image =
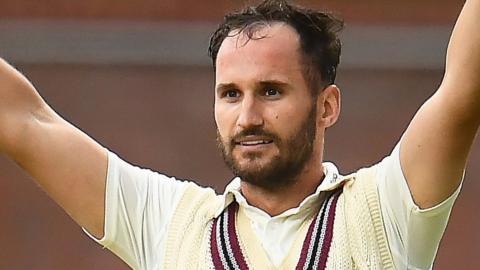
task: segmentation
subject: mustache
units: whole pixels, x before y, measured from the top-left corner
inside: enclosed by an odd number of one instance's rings
[[[231,141],[232,146],[237,141],[247,136],[260,136],[265,137],[274,141],[279,141],[279,137],[275,134],[264,129],[260,127],[249,127],[251,128],[244,129],[233,136],[232,136],[230,141]]]

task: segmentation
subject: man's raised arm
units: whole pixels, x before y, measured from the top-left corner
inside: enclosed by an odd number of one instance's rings
[[[105,183],[107,166],[107,155],[105,150],[98,144],[81,131],[64,120],[51,109],[43,100],[31,84],[17,71],[0,58],[0,151],[15,161],[30,174],[43,189],[78,223],[98,238],[103,237]]]
[[[468,155],[480,123],[480,32],[478,28],[480,21],[480,0],[467,0],[454,29],[447,52],[447,62],[445,76],[439,89],[420,109],[415,116],[404,135],[400,148],[400,157],[402,168],[415,201],[420,208],[426,208],[436,205],[450,196],[459,185],[467,161]]]

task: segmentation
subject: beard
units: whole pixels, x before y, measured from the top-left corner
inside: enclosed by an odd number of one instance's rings
[[[225,162],[235,176],[239,177],[243,181],[267,190],[272,191],[283,189],[292,185],[305,166],[312,156],[314,143],[316,135],[316,106],[314,103],[307,116],[298,128],[294,131],[292,135],[286,138],[281,138],[274,133],[259,127],[253,127],[245,129],[231,137],[225,139],[221,137],[217,127],[217,144],[221,152]],[[247,166],[241,166],[240,162],[233,156],[233,150],[237,146],[236,142],[241,138],[250,135],[254,135],[269,138],[278,149],[278,153],[265,164],[261,164],[255,161],[262,157],[263,153],[253,152],[243,154],[242,158],[247,159],[250,164]]]

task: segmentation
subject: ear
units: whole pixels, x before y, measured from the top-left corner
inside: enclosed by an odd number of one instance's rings
[[[340,90],[337,86],[332,84],[328,86],[318,95],[317,102],[317,121],[319,121],[319,124],[326,128],[330,127],[334,125],[338,119],[340,113],[341,105],[341,95]]]

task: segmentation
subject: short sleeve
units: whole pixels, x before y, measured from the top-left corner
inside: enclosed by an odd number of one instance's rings
[[[392,252],[393,258],[397,269],[431,269],[442,237],[444,233],[453,205],[461,189],[461,184],[457,189],[449,198],[434,207],[426,209],[420,209],[414,202],[400,164],[400,153],[398,144],[389,156],[378,164],[378,187],[380,203],[386,232],[390,248]]]
[[[89,234],[95,241],[111,251],[123,260],[131,267],[135,269],[157,269],[161,263],[163,253],[166,229],[176,207],[187,186],[187,182],[183,182],[152,171],[131,165],[121,159],[113,153],[108,152],[108,166],[105,201],[105,217],[104,238],[96,239]]]

